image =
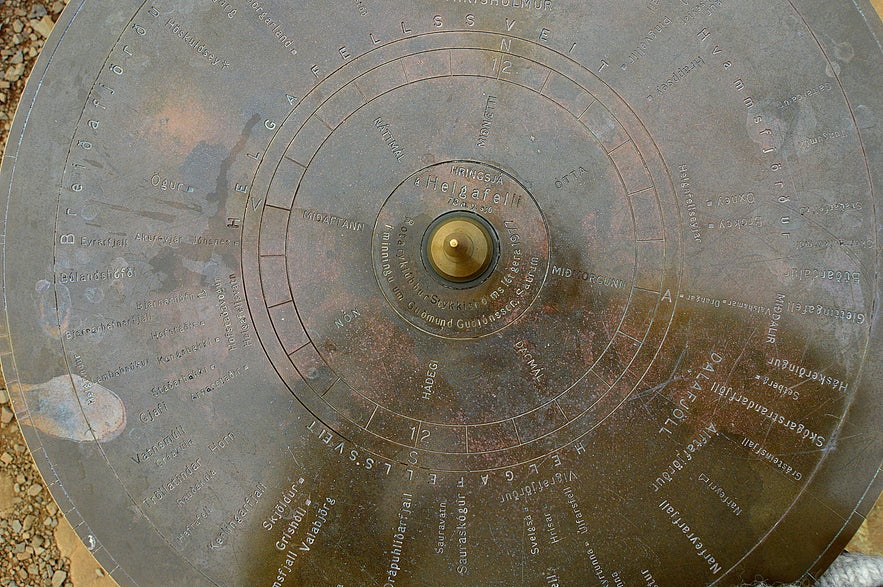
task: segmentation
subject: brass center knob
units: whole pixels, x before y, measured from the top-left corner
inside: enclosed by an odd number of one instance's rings
[[[427,257],[434,271],[445,280],[457,283],[469,282],[481,276],[492,263],[494,256],[494,244],[489,229],[478,220],[465,215],[458,215],[438,223],[432,230],[426,242],[427,248]]]

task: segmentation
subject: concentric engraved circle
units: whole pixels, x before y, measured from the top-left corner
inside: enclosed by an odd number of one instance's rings
[[[542,289],[543,279],[548,271],[550,243],[546,225],[537,203],[523,185],[506,172],[481,163],[465,161],[448,161],[423,169],[404,180],[384,203],[376,221],[374,239],[374,269],[382,294],[402,318],[420,331],[452,339],[465,339],[489,336],[506,327],[527,311]],[[451,214],[451,210],[476,214],[499,241],[491,252],[494,264],[488,276],[481,270],[467,287],[459,287],[438,279],[427,258],[425,240],[440,220]]]
[[[438,469],[482,467],[544,454],[587,433],[622,402],[651,361],[668,328],[674,282],[671,224],[665,222],[659,194],[671,194],[666,182],[653,180],[664,169],[646,132],[612,92],[591,75],[547,53],[557,68],[511,54],[505,67],[518,67],[523,80],[515,84],[493,68],[494,53],[456,48],[424,48],[412,55],[404,42],[382,62],[353,60],[306,98],[278,130],[275,172],[254,182],[268,187],[260,228],[261,285],[285,359],[276,363],[297,396],[319,419],[384,455],[412,446]],[[499,240],[499,251],[487,274],[464,287],[439,277],[426,258],[425,238],[439,220],[459,211],[477,216]],[[535,102],[543,112],[545,137],[520,131],[520,106]],[[364,166],[353,170],[333,165],[355,147],[364,153]],[[409,151],[403,147],[404,133],[433,139]],[[552,173],[531,152],[559,161],[564,171]],[[476,126],[461,115],[475,100],[478,96]],[[526,148],[511,150],[496,138],[521,141]],[[302,379],[314,390],[305,396],[295,390]],[[493,66],[484,75],[478,68],[487,55]],[[567,137],[567,150],[557,147],[555,137]],[[432,40],[441,47],[449,37],[440,34]]]

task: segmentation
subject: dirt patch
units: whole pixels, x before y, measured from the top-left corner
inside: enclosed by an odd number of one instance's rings
[[[55,531],[54,536],[61,552],[70,559],[70,578],[73,585],[77,587],[114,587],[118,584],[97,564],[91,554],[86,548],[66,519],[62,519]]]

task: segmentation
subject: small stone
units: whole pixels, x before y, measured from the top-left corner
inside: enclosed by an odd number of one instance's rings
[[[35,4],[31,9],[28,15],[28,19],[32,20],[41,18],[47,14],[47,9],[41,4]]]
[[[8,391],[5,389],[0,389],[0,405],[7,404],[9,401]],[[7,89],[10,85],[6,82],[0,82],[0,89]]]
[[[50,16],[45,15],[37,22],[32,22],[31,25],[34,30],[45,38],[49,36],[54,27],[54,22]]]
[[[23,522],[23,529],[28,532],[33,526],[36,519],[35,515],[30,515],[26,516]],[[39,538],[34,541],[37,546],[41,542],[36,542]]]
[[[67,578],[67,573],[61,570],[56,570],[52,577],[51,581],[52,587],[60,587],[64,583]]]
[[[23,526],[21,522],[21,521],[17,520],[13,520],[11,526],[14,532],[18,534],[22,532]]]
[[[0,460],[4,465],[8,465],[13,462],[13,457],[7,452],[3,452],[0,456]]]
[[[23,31],[24,27],[23,23],[19,20],[17,19],[12,22],[12,27],[14,32],[16,33],[20,33]]]
[[[24,63],[14,65],[10,65],[7,69],[4,74],[4,78],[8,81],[16,81],[20,79],[24,72]],[[4,408],[4,412],[2,417],[5,419],[7,416],[6,412],[12,413],[10,411]],[[11,415],[10,420],[11,422]]]
[[[10,58],[9,63],[12,64],[18,64],[23,62],[24,58],[23,51],[19,50]]]
[[[46,508],[46,511],[52,516],[53,516],[58,512],[58,508],[56,504],[54,503],[49,503]]]
[[[43,489],[43,487],[39,484],[36,483],[31,485],[28,489],[27,494],[32,497],[36,497]]]
[[[0,422],[4,425],[9,424],[12,420],[14,416],[11,410],[4,406],[0,409]],[[6,75],[9,76],[9,70],[14,69],[14,66],[7,69]],[[9,79],[9,77],[6,78]]]
[[[24,37],[19,33],[17,33],[13,35],[12,40],[13,45],[18,45],[22,43],[24,39]]]

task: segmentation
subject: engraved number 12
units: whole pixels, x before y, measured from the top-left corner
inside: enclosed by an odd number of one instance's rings
[[[419,442],[426,443],[431,435],[430,430],[424,430],[419,430]],[[411,434],[411,440],[417,442],[418,436],[418,429],[414,426],[410,426]]]

